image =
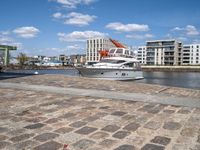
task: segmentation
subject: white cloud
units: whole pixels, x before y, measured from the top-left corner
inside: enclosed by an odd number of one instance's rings
[[[63,18],[63,17],[62,13],[58,12],[57,12],[52,15],[52,16],[57,19]]]
[[[82,48],[77,44],[73,44],[75,45],[71,45],[67,46],[67,49],[72,50],[84,49]]]
[[[3,35],[9,35],[10,33],[10,31],[0,31],[0,36]]]
[[[67,24],[79,26],[84,26],[89,25],[89,23],[93,22],[97,17],[93,15],[84,14],[75,12],[72,12],[66,15],[63,14],[59,12],[56,13],[55,13],[52,15],[55,19],[59,19],[63,21],[65,25],[66,24]]]
[[[192,43],[195,44],[200,44],[200,39],[194,39]]]
[[[185,37],[178,37],[177,39],[181,41],[186,41],[189,40]]]
[[[173,32],[178,31],[179,31],[183,33],[188,36],[195,36],[200,34],[200,33],[196,27],[192,25],[187,25],[187,26],[183,28],[177,27],[173,28],[171,31],[175,31]]]
[[[65,47],[54,47],[42,49],[34,49],[30,50],[33,51],[31,55],[40,55],[53,56],[57,56],[61,54],[69,55],[73,54],[77,54],[84,53],[85,51],[85,44],[83,44],[79,42],[80,43],[72,44],[74,45],[69,45]]]
[[[23,45],[22,47],[22,43],[14,41],[16,40],[14,39],[10,36],[10,32],[8,31],[0,31],[0,45],[6,45],[13,46],[17,46],[17,49],[22,49]]]
[[[184,30],[184,28],[176,27],[171,30],[173,31],[180,31]]]
[[[137,39],[143,39],[151,38],[155,37],[151,34],[139,35],[135,34],[133,35],[126,35],[126,38]]]
[[[187,25],[185,29],[187,33],[186,34],[190,36],[192,36],[199,35],[199,31],[197,30],[195,26],[191,25]]]
[[[52,0],[50,1],[55,1],[60,4],[64,7],[71,8],[75,8],[79,5],[83,4],[84,5],[88,5],[96,1],[97,0]]]
[[[69,54],[78,54],[85,53],[85,45],[80,44],[82,43],[78,43],[76,44],[67,46],[67,51],[68,49]]]
[[[49,52],[47,53],[51,52],[50,53],[65,54],[67,53],[67,48],[58,48],[55,47],[51,48],[47,48],[44,50]]]
[[[12,38],[8,36],[9,34],[9,32],[5,31],[0,31],[0,44],[11,42],[14,40]]]
[[[67,19],[66,19],[64,23],[67,24],[82,26],[89,25],[89,23],[93,22],[94,20],[94,19],[98,18],[95,16],[91,16],[87,14],[83,14],[75,12],[72,12],[68,14],[66,18],[69,18]]]
[[[96,37],[104,37],[108,36],[108,34],[99,32],[97,31],[73,31],[73,32],[68,34],[64,33],[59,33],[57,34],[59,38],[60,41],[72,42],[76,41],[80,41],[84,42],[87,40],[85,39]]]
[[[39,29],[36,28],[32,26],[27,26],[29,27],[22,27],[14,29],[13,32],[19,36],[19,37],[26,38],[31,38],[36,37],[39,32],[40,32]]]
[[[114,23],[110,23],[106,25],[106,28],[114,30],[121,32],[135,32],[148,31],[149,29],[148,25],[140,24],[123,24],[119,22],[112,22]]]
[[[84,4],[88,5],[92,3],[98,1],[96,0],[82,0]]]
[[[13,42],[13,39],[9,37],[5,36],[1,36],[0,34],[0,44],[4,45],[5,43],[9,43]]]

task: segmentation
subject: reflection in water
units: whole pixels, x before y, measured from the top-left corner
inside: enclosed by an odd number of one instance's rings
[[[143,72],[144,79],[140,80],[130,81],[128,82],[133,82],[144,83],[155,84],[171,86],[182,87],[188,88],[199,89],[200,91],[200,72]],[[49,69],[51,70],[19,70],[14,72],[17,73],[23,73],[28,74],[26,73],[33,74],[37,71],[39,75],[40,74],[63,74],[69,76],[79,76],[78,71],[75,69],[59,69],[53,70]],[[1,75],[0,73],[0,77],[1,79]]]

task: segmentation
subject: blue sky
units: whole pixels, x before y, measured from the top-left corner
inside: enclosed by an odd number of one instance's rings
[[[18,50],[12,54],[16,55],[20,52],[23,52],[30,56],[37,55],[43,55],[52,56],[62,54],[70,55],[71,54],[85,53],[86,39],[90,37],[102,37],[100,36],[110,37],[128,45],[133,47],[137,46],[144,45],[147,40],[166,39],[173,38],[181,41],[185,44],[196,43],[200,43],[200,1],[198,0],[0,0],[0,18],[1,22],[0,27],[0,44],[18,45]]]

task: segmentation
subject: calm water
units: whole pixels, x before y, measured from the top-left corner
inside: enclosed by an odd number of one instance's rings
[[[128,82],[134,82],[144,83],[155,84],[171,86],[181,87],[197,89],[200,89],[200,72],[144,72],[143,75],[144,75],[144,79],[135,81],[130,81]],[[75,69],[69,69],[65,70],[61,69],[63,70],[20,70],[14,72],[0,73],[0,79],[4,79],[8,78],[24,76],[28,75],[32,75],[37,71],[39,75],[40,74],[63,74],[67,76],[79,76],[78,73],[79,72]]]
[[[155,84],[171,86],[179,87],[190,88],[196,89],[200,89],[200,72],[145,72],[143,73],[144,79],[137,81],[134,82],[146,83]]]

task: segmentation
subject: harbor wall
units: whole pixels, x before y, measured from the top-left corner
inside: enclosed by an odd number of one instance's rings
[[[145,71],[149,72],[154,71],[160,71],[164,72],[162,71],[169,72],[200,72],[200,66],[141,66],[142,70]]]

